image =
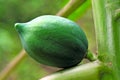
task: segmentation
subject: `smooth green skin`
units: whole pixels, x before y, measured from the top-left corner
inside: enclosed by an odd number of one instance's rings
[[[82,30],[77,24],[69,20],[62,17],[50,15],[45,15],[36,18],[29,22],[25,23],[16,23],[15,26],[20,35],[20,36],[23,46],[29,55],[36,60],[41,63],[44,64],[51,66],[65,68],[73,66],[77,64],[85,57],[88,47],[88,42],[84,32]]]

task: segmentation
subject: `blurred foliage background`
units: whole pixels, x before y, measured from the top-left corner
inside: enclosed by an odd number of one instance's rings
[[[2,71],[2,70],[15,56],[21,51],[22,47],[18,34],[15,29],[13,25],[17,22],[25,22],[29,21],[34,18],[39,16],[42,15],[50,14],[54,15],[70,0],[0,0],[0,71]],[[33,60],[31,57],[27,56],[17,67],[10,75],[7,79],[8,80],[37,80],[42,77],[47,75],[59,69],[48,67],[47,67],[44,65],[42,65]],[[82,27],[86,34],[88,38],[89,42],[89,49],[94,52],[96,51],[96,47],[94,29],[92,17],[92,13],[91,6],[82,14],[82,16],[77,13],[78,16],[77,17],[75,21]],[[76,13],[71,15],[76,15]]]

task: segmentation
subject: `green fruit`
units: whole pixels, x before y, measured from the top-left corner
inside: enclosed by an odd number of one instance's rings
[[[43,64],[45,64],[51,66],[65,68],[73,66],[77,64],[85,57],[88,47],[88,42],[84,32],[82,30],[77,24],[69,20],[62,17],[49,15],[44,15],[46,16],[43,16],[36,18],[29,22],[25,23],[16,23],[15,26],[17,30],[19,33],[23,46],[28,54],[33,58],[39,62]]]

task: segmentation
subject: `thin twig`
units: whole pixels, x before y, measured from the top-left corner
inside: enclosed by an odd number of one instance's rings
[[[66,6],[65,4],[65,7],[60,10],[56,15],[60,16],[67,17],[72,13],[86,1],[87,0],[70,0]]]
[[[0,74],[0,80],[4,80],[13,70],[23,59],[24,57],[25,59],[26,54],[24,50],[22,50],[9,64],[4,68]]]

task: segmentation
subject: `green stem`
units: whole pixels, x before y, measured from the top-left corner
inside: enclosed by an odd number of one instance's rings
[[[91,0],[87,0],[82,4],[80,4],[82,5],[78,7],[78,9],[73,12],[68,18],[75,21],[84,15],[85,12],[90,8],[91,4]],[[82,0],[80,0],[80,1],[81,1]]]
[[[102,72],[102,71],[106,71],[102,69],[104,69],[104,65],[100,62],[98,61],[94,61],[96,62],[93,62],[81,65],[77,66],[72,68],[66,69],[63,70],[50,75],[45,77],[39,80],[99,80],[99,78],[103,75]]]
[[[108,77],[106,78],[109,78],[104,80],[108,80],[119,80],[120,78],[119,73],[120,75],[120,62],[119,64],[120,58],[120,35],[119,37],[120,31],[120,23],[119,23],[120,21],[118,15],[119,13],[116,14],[116,9],[117,11],[120,7],[120,0],[92,0],[93,10],[95,25],[97,39],[98,49],[98,56],[99,60],[100,60],[106,64],[111,68],[112,72],[114,77],[112,79],[107,75]],[[101,80],[103,80],[105,79],[103,78],[107,76],[104,76]]]
[[[87,0],[70,0],[67,5],[64,5],[66,6],[55,15],[57,15],[65,17],[67,17],[72,13],[86,1]]]
[[[89,61],[93,61],[97,60],[97,56],[95,54],[88,50],[86,57],[86,59],[91,60]]]

